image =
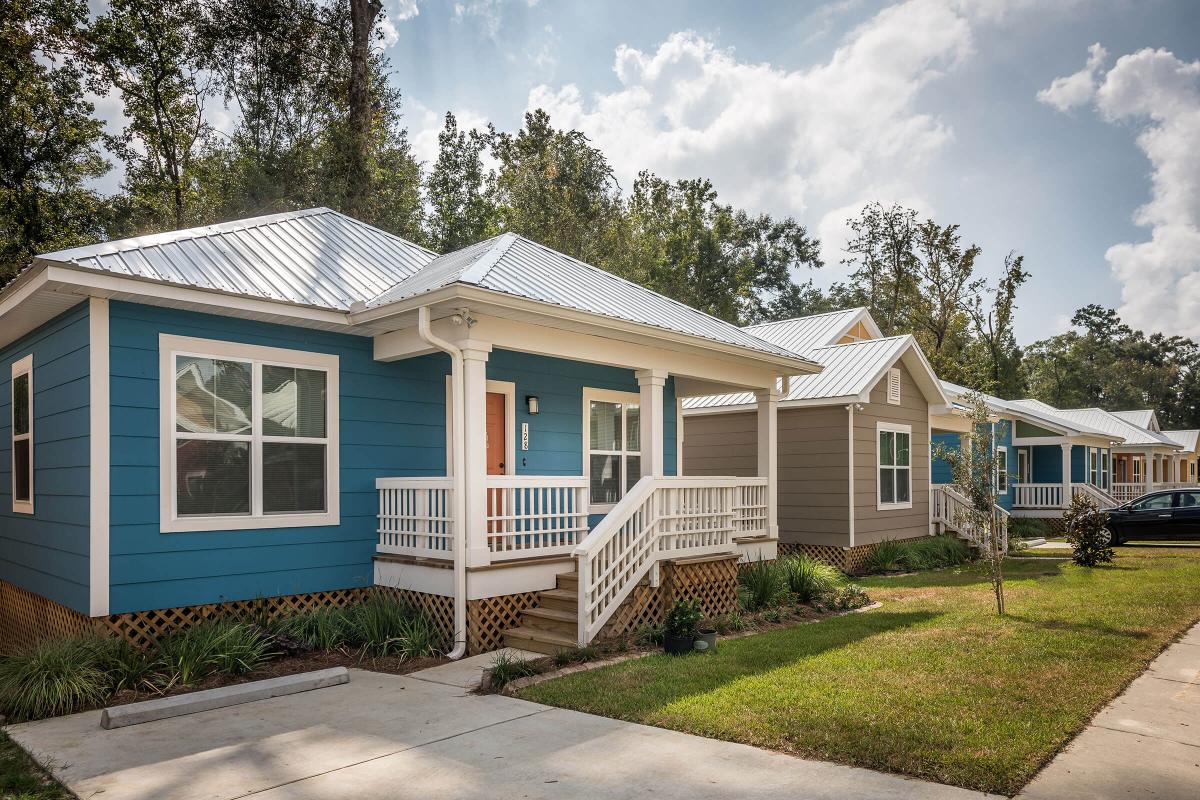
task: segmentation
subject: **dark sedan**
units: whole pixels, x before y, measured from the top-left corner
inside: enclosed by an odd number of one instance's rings
[[[1113,545],[1133,540],[1200,540],[1200,487],[1149,493],[1115,509],[1109,509],[1107,526],[1111,534]]]

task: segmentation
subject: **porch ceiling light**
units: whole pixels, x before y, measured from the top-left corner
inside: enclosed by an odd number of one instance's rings
[[[527,405],[528,413],[531,415],[537,415],[539,412],[539,398],[534,395],[527,395],[525,398]]]

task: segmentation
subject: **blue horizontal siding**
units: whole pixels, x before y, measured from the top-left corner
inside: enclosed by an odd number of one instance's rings
[[[372,578],[372,557],[377,538],[375,479],[383,476],[445,475],[445,426],[444,379],[450,360],[441,354],[392,363],[374,361],[372,339],[113,301],[110,307],[112,436],[111,563],[111,610],[119,612],[370,585]],[[339,356],[340,525],[330,526],[163,534],[160,529],[158,339],[160,333],[332,354]]]
[[[84,301],[0,351],[0,579],[89,614],[89,488],[90,484],[89,341],[88,304]],[[34,515],[12,512],[11,398],[11,364],[33,354]]]

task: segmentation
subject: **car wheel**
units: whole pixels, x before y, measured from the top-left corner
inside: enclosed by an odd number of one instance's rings
[[[1109,528],[1109,536],[1110,534],[1109,542],[1110,546],[1119,546],[1123,543],[1119,534],[1116,530]]]

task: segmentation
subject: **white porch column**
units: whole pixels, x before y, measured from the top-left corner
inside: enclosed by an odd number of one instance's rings
[[[1171,457],[1171,481],[1177,483],[1181,481],[1180,474],[1180,456],[1174,453]]]
[[[1068,508],[1072,498],[1071,481],[1071,455],[1072,445],[1068,443],[1060,444],[1062,451],[1062,508]]]
[[[663,477],[664,473],[664,387],[668,373],[661,369],[640,370],[635,373],[640,389],[641,476]],[[677,474],[682,474],[681,465],[677,465]]]
[[[779,535],[778,514],[778,457],[778,441],[777,420],[780,395],[777,389],[756,391],[757,409],[757,476],[767,478],[767,531],[770,538],[777,539]]]
[[[1144,468],[1143,481],[1146,486],[1147,491],[1154,482],[1155,478],[1156,457],[1152,451],[1147,450],[1144,454]]]
[[[464,427],[465,463],[464,467],[465,519],[462,527],[466,535],[466,558],[468,566],[482,566],[491,563],[487,539],[487,503],[486,492],[487,470],[486,419],[487,363],[491,347],[489,343],[469,342],[462,345],[464,380]]]

